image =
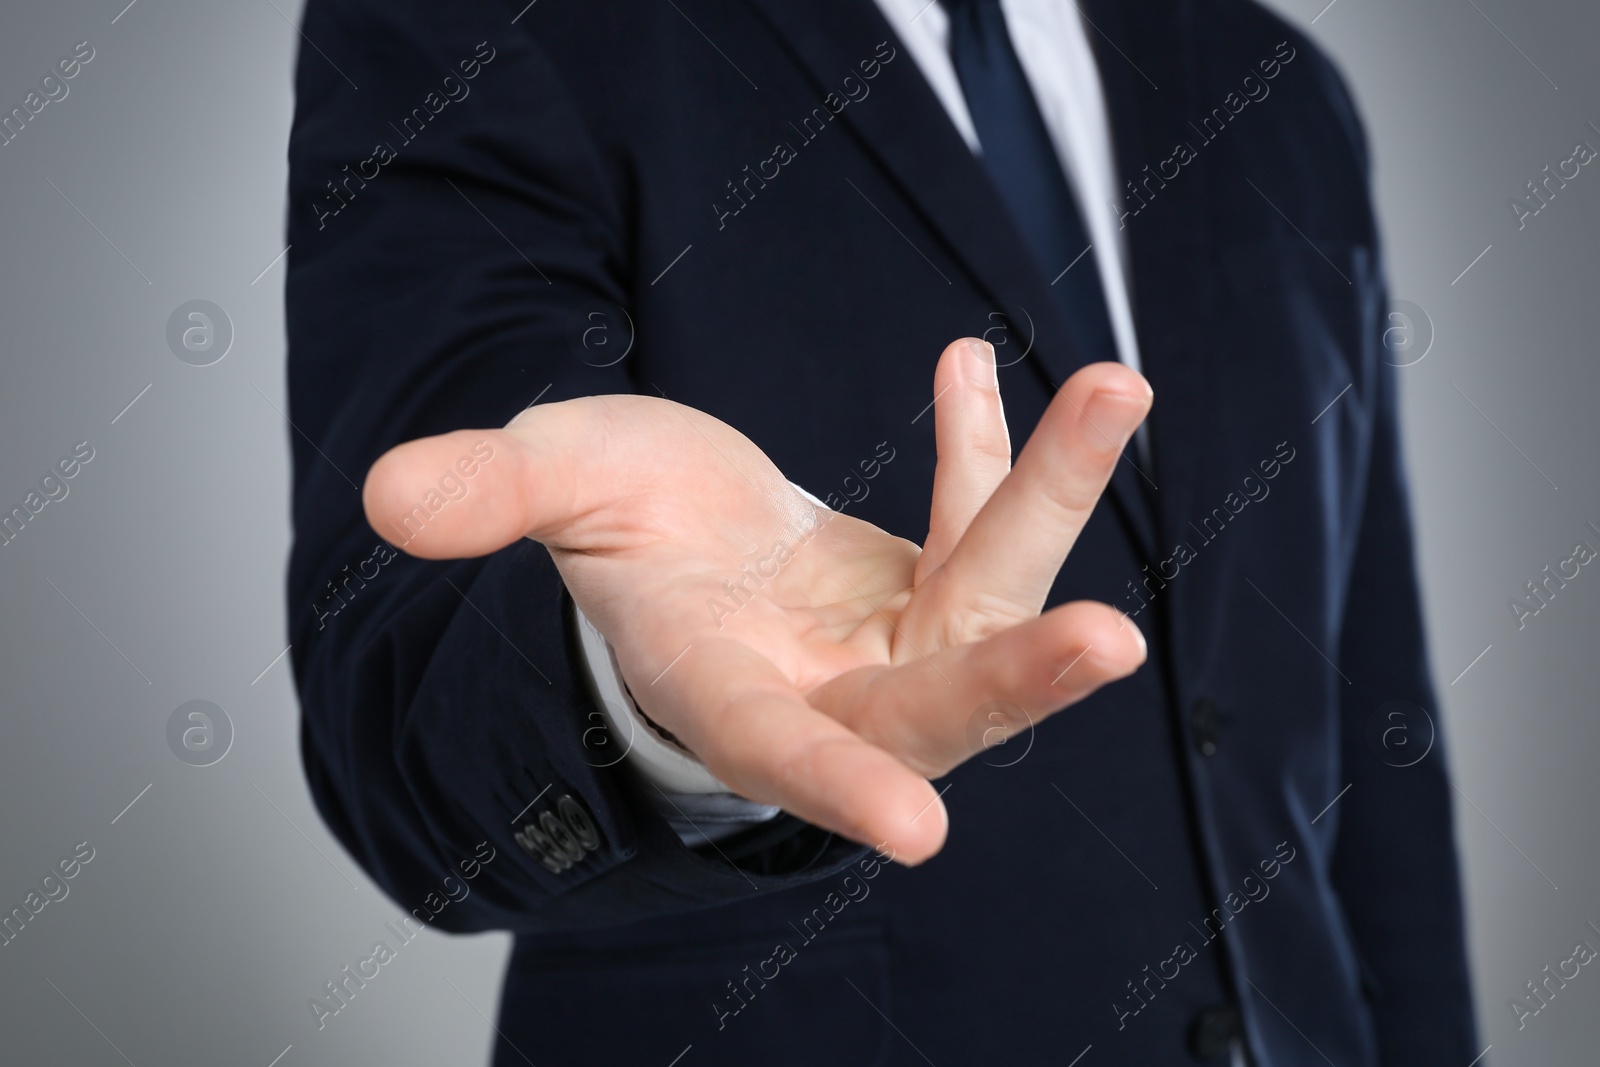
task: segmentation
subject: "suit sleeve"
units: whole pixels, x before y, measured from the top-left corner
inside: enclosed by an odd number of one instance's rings
[[[1398,422],[1397,369],[1383,359],[1383,343],[1374,335],[1369,348],[1370,443],[1364,475],[1364,497],[1341,630],[1341,665],[1351,684],[1343,687],[1341,760],[1349,790],[1341,806],[1332,875],[1356,943],[1383,1065],[1466,1064],[1477,1056],[1452,805],[1438,700],[1430,679]],[[1381,270],[1375,272],[1365,299],[1382,314],[1386,297]]]
[[[1343,627],[1341,663],[1352,684],[1344,688],[1342,761],[1350,788],[1342,809],[1332,874],[1361,955],[1384,1064],[1405,1065],[1467,1063],[1477,1056],[1452,808],[1439,706],[1430,680],[1412,549],[1412,536],[1397,438],[1394,368],[1380,366],[1375,430],[1364,513]]]
[[[293,661],[302,707],[302,755],[311,790],[324,819],[361,865],[405,909],[448,929],[554,930],[600,926],[723,902],[829,875],[862,851],[814,828],[766,833],[758,849],[729,849],[742,867],[686,849],[620,764],[621,751],[598,725],[558,574],[544,548],[526,541],[479,560],[428,563],[395,552],[364,522],[358,487],[372,461],[399,441],[461,428],[501,426],[528,403],[634,390],[625,353],[635,341],[628,294],[638,281],[629,257],[627,172],[585,128],[552,66],[502,5],[311,0],[306,9],[290,150],[288,321],[294,536],[287,593]],[[494,459],[479,455],[441,477],[440,493],[419,502],[416,524],[474,487],[468,470]],[[470,871],[469,892],[446,910],[431,903],[456,893]]]

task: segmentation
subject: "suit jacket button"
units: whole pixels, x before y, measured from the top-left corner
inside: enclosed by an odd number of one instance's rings
[[[1198,1012],[1191,1025],[1188,1037],[1189,1050],[1192,1056],[1202,1062],[1216,1061],[1228,1054],[1234,1042],[1239,1038],[1241,1029],[1239,1013],[1233,1005],[1218,1005],[1205,1008]]]
[[[550,811],[544,811],[539,818],[540,826],[553,844],[555,852],[565,859],[573,863],[580,861],[585,857],[585,851],[563,821]]]
[[[1220,730],[1219,714],[1216,704],[1208,698],[1200,698],[1193,705],[1190,723],[1195,745],[1200,754],[1208,757],[1215,754]]]
[[[572,866],[573,862],[544,831],[538,823],[529,822],[514,834],[514,838],[524,851],[552,873],[560,874]]]
[[[565,825],[582,849],[589,851],[597,851],[600,845],[600,836],[592,818],[582,803],[570,795],[563,795],[557,802],[557,811]]]

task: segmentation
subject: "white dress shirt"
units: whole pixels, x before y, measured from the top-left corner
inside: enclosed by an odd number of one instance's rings
[[[1090,32],[1076,5],[1062,0],[1002,0],[1001,6],[1014,47],[1084,221],[1107,300],[1107,308],[1120,360],[1138,371],[1140,365],[1130,300],[1130,282],[1125,263],[1126,253],[1114,209],[1115,167],[1109,120],[1099,74],[1088,36]],[[953,124],[975,155],[982,151],[949,51],[949,17],[937,0],[875,0],[945,109]]]

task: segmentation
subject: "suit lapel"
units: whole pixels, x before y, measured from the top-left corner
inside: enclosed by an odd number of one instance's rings
[[[1214,427],[1207,422],[1205,400],[1216,384],[1207,380],[1221,369],[1204,357],[1206,339],[1196,333],[1205,327],[1211,241],[1206,213],[1191,206],[1208,204],[1206,170],[1190,166],[1179,179],[1184,185],[1165,190],[1153,181],[1157,195],[1166,199],[1125,218],[1123,232],[1132,282],[1130,293],[1143,370],[1157,396],[1147,427],[1152,454],[1148,472],[1160,488],[1149,493],[1159,543],[1169,547],[1185,537],[1196,478]],[[1141,183],[1172,153],[1194,112],[1199,70],[1190,0],[1140,4],[1135,29],[1126,0],[1082,0],[1105,91],[1119,181]],[[1126,209],[1140,204],[1130,197]]]
[[[1053,390],[1084,363],[1028,251],[980,163],[973,156],[873,0],[816,0],[802,5],[789,0],[748,0],[813,80],[819,101],[860,58],[871,56],[878,43],[887,40],[899,47],[900,61],[880,74],[873,104],[848,107],[839,116],[964,266],[972,282],[1003,312],[1017,334],[1031,337],[1030,362]],[[1138,461],[1131,449],[1113,475],[1109,496],[1126,529],[1147,557],[1155,550],[1156,534],[1145,476],[1134,466]]]

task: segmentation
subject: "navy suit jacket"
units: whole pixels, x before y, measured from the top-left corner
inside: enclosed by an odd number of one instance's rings
[[[719,852],[684,848],[598,729],[551,559],[532,541],[469,562],[422,562],[387,549],[363,519],[357,484],[372,461],[399,441],[463,427],[499,427],[530,402],[631,391],[663,394],[739,427],[796,483],[899,536],[924,538],[935,458],[930,380],[942,346],[964,334],[996,342],[1007,414],[1019,448],[1059,383],[1081,362],[1023,239],[910,57],[870,0],[506,0],[309,0],[290,155],[288,316],[295,486],[289,605],[307,777],[326,822],[367,871],[419,924],[516,932],[495,1063],[512,1064],[705,1064],[1068,1064],[1188,1063],[1232,1005],[1257,1064],[1464,1065],[1475,1055],[1449,792],[1423,638],[1396,424],[1395,370],[1384,361],[1385,294],[1363,132],[1340,77],[1312,43],[1249,0],[1100,0],[1087,6],[1110,111],[1133,291],[1144,369],[1156,392],[1146,458],[1131,451],[1064,568],[1050,600],[1097,598],[1127,610],[1152,649],[1144,668],[938,781],[951,815],[948,847],[912,871],[793,820]],[[561,839],[541,852],[513,840],[530,823]],[[550,826],[560,818],[590,837],[585,849]]]

